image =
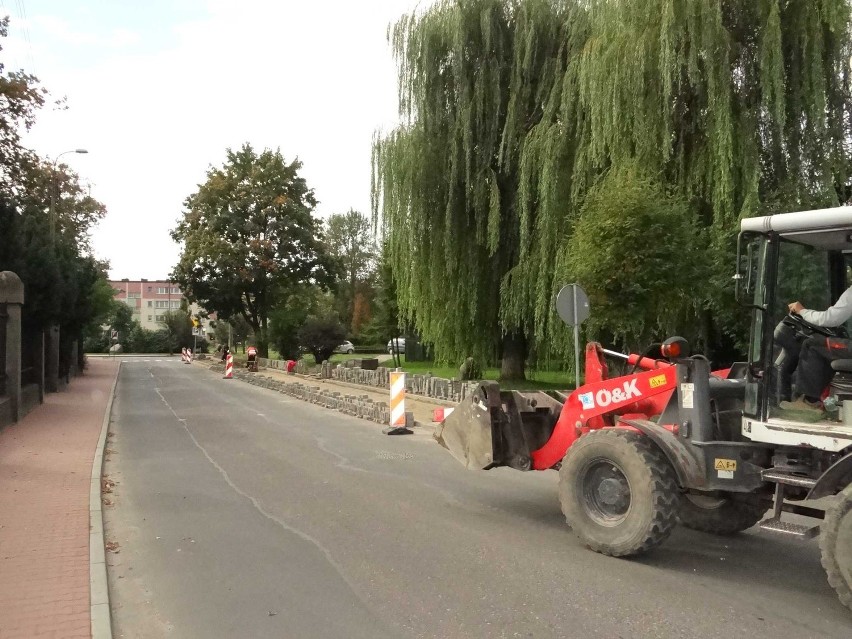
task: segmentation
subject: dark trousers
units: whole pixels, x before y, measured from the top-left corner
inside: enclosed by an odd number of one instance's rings
[[[841,359],[852,359],[852,340],[841,338],[829,338],[815,334],[804,341],[800,354],[797,372],[797,387],[800,394],[813,398],[820,398],[833,377],[834,373],[831,367],[831,361]]]

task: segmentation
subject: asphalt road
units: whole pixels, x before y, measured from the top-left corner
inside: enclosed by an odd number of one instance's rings
[[[611,559],[586,550],[573,536],[559,510],[556,473],[523,473],[507,469],[467,472],[425,433],[401,437],[383,436],[378,426],[234,380],[224,380],[203,368],[173,360],[133,359],[122,365],[107,446],[106,472],[115,483],[105,512],[107,541],[118,546],[107,555],[115,637],[229,637],[346,638],[421,637],[454,638],[534,637],[591,638],[770,636],[774,638],[852,637],[852,613],[840,605],[825,579],[815,542],[798,542],[751,532],[727,539],[679,529],[662,548],[638,560]]]

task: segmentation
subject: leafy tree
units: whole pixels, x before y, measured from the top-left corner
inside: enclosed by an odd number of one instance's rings
[[[333,214],[327,221],[326,243],[329,253],[339,262],[345,277],[346,322],[351,331],[355,332],[354,322],[359,284],[365,281],[373,271],[376,255],[376,250],[371,223],[368,217],[351,208],[346,214]]]
[[[35,122],[36,114],[45,102],[46,90],[40,86],[36,77],[23,72],[6,72],[4,63],[0,60],[0,189],[0,197],[6,197],[17,191],[13,186],[19,183],[18,178],[19,169],[25,158],[32,158],[32,153],[21,146],[20,137],[22,132],[30,129]],[[9,16],[0,18],[0,39],[7,37],[8,33]]]
[[[501,296],[501,281],[518,263],[533,224],[522,218],[518,203],[520,156],[526,136],[539,120],[556,72],[563,60],[565,11],[562,3],[541,1],[511,2],[504,0],[440,0],[429,8],[403,17],[392,30],[392,44],[399,67],[399,101],[404,124],[375,143],[373,157],[373,213],[386,230],[388,258],[394,273],[402,322],[414,324],[425,341],[434,343],[437,359],[456,362],[470,355],[483,362],[502,357],[501,378],[523,379],[529,328],[521,315],[502,313],[506,299]]]
[[[611,170],[588,194],[565,253],[565,260],[559,271],[563,281],[577,281],[586,289],[594,311],[583,327],[595,337],[604,336],[626,350],[636,352],[655,340],[678,332],[684,325],[684,317],[694,317],[697,297],[694,292],[707,277],[706,264],[702,263],[699,237],[695,222],[683,201],[666,193],[658,183],[634,166]],[[641,255],[630,256],[629,247],[641,247]],[[698,331],[694,328],[687,338],[694,338]],[[562,333],[565,338],[571,330]]]
[[[268,325],[269,315],[277,300],[295,287],[308,283],[327,286],[333,283],[336,270],[324,247],[320,222],[311,215],[316,203],[313,192],[298,172],[302,165],[298,160],[287,163],[279,151],[266,150],[258,154],[247,144],[237,151],[228,150],[226,163],[220,168],[211,168],[199,190],[187,198],[183,217],[171,234],[174,240],[183,244],[180,259],[171,276],[192,300],[226,318],[240,314],[254,330],[260,356],[268,356]]]
[[[589,192],[607,172],[637,165],[669,197],[686,204],[684,211],[704,239],[695,256],[711,268],[704,285],[687,292],[693,312],[682,315],[681,329],[700,328],[701,342],[722,360],[743,330],[745,314],[732,304],[730,278],[738,219],[755,214],[835,205],[849,197],[852,100],[850,93],[850,3],[846,0],[783,3],[776,0],[591,0],[583,3],[548,0],[440,0],[429,8],[401,18],[391,35],[399,66],[401,126],[375,141],[373,160],[374,213],[386,232],[403,321],[412,321],[443,359],[503,351],[503,376],[517,374],[522,353],[531,341],[543,350],[564,344],[552,300],[567,273],[557,266],[571,259],[571,237]],[[636,342],[641,332],[623,338]]]
[[[309,316],[320,314],[331,316],[330,310],[319,289],[312,286],[304,286],[296,289],[285,298],[279,298],[278,303],[270,316],[270,339],[282,359],[298,359],[300,355],[299,331]]]
[[[329,359],[335,350],[345,340],[346,330],[336,317],[310,317],[301,327],[298,332],[298,339],[301,347],[312,354],[316,362],[320,363]]]
[[[193,346],[192,327],[192,323],[190,313],[183,309],[167,310],[163,315],[163,320],[161,323],[164,327],[169,337],[169,347],[168,352],[171,353],[176,349]]]
[[[108,318],[110,329],[118,332],[118,338],[124,352],[131,352],[131,345],[130,336],[134,326],[138,326],[138,322],[133,319],[133,310],[123,302],[117,300],[113,300],[113,306]]]
[[[8,74],[0,61],[0,239],[0,270],[12,270],[18,274],[25,286],[26,302],[21,312],[25,333],[34,334],[55,323],[60,326],[60,375],[66,374],[72,365],[72,344],[83,343],[84,335],[94,333],[109,312],[111,300],[107,299],[106,266],[91,257],[90,231],[106,212],[105,207],[83,191],[77,176],[64,165],[40,159],[37,155],[21,146],[21,134],[34,124],[37,111],[44,104],[46,93],[34,76],[21,72]],[[0,20],[0,40],[7,35],[8,17]],[[51,199],[56,204],[52,220],[49,213]],[[78,353],[77,366],[82,369],[83,357]]]
[[[838,193],[850,178],[850,4],[845,0],[806,2],[694,0],[595,0],[570,6],[563,50],[540,121],[531,132],[522,150],[520,210],[527,222],[519,264],[507,280],[505,293],[516,300],[509,315],[534,327],[538,341],[548,343],[554,315],[549,309],[553,293],[563,282],[553,279],[555,261],[566,259],[569,243],[565,242],[590,187],[611,168],[637,163],[669,192],[688,204],[688,214],[706,231],[701,251],[712,269],[703,287],[694,288],[691,301],[700,311],[682,319],[682,330],[700,327],[702,346],[719,359],[732,358],[731,341],[744,334],[746,314],[733,303],[730,283],[738,221],[745,216],[838,205]]]
[[[386,244],[383,244],[383,249],[380,254],[375,277],[374,302],[374,311],[369,323],[363,328],[361,336],[362,340],[369,344],[385,344],[387,340],[398,335],[400,322],[399,315],[396,286],[393,279],[393,272],[390,260],[387,257]]]

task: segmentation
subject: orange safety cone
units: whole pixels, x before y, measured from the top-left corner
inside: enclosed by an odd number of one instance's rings
[[[223,375],[223,379],[233,379],[233,356],[229,353],[227,356],[224,377]]]

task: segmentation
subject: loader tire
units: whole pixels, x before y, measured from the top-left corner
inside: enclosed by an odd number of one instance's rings
[[[639,433],[618,429],[603,429],[586,434],[573,444],[564,459],[560,471],[559,494],[563,512],[574,533],[592,550],[610,556],[628,556],[640,554],[656,547],[670,535],[678,520],[680,493],[675,472],[667,459],[654,443]]]
[[[681,501],[679,521],[684,527],[703,532],[719,535],[732,535],[751,528],[761,520],[768,509],[766,502],[753,502],[736,500],[726,497],[716,497],[699,494],[685,494]]]
[[[820,545],[822,565],[826,571],[829,584],[834,588],[843,604],[852,610],[852,484],[839,493],[837,503],[826,512],[826,516],[821,527]]]

